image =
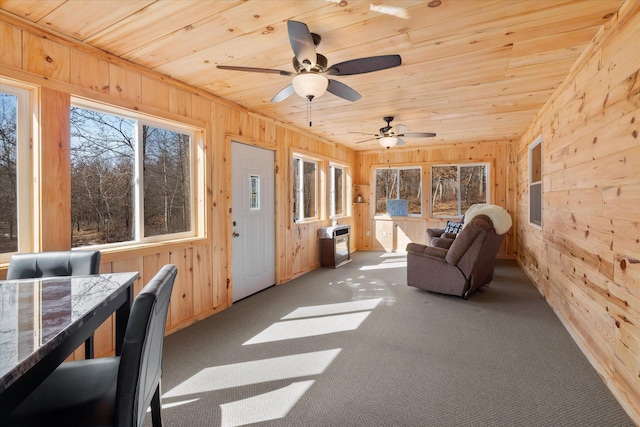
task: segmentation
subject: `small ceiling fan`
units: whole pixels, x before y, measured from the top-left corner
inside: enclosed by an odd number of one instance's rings
[[[367,133],[355,132],[350,132],[373,136],[372,137],[355,143],[357,144],[377,139],[382,146],[388,149],[397,145],[402,145],[405,143],[402,137],[435,137],[436,133],[426,132],[405,132],[406,126],[401,124],[392,127],[390,123],[395,118],[392,116],[387,116],[382,119],[387,123],[387,125],[379,129],[379,134],[372,135]]]
[[[387,69],[401,65],[401,57],[397,55],[388,55],[369,57],[350,60],[329,66],[326,57],[316,52],[316,48],[322,38],[318,35],[310,32],[306,24],[297,21],[289,20],[287,24],[289,39],[294,54],[293,63],[294,72],[264,68],[242,67],[218,65],[216,68],[230,70],[252,72],[277,74],[294,77],[291,83],[272,97],[271,102],[280,102],[295,93],[310,101],[322,95],[327,91],[339,97],[353,102],[361,98],[360,94],[350,87],[338,81],[326,77],[325,75],[340,76],[360,74]]]

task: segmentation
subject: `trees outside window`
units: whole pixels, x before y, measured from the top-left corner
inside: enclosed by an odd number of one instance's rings
[[[31,170],[30,165],[31,119],[30,90],[2,84],[0,88],[0,254],[9,254],[20,251],[30,251],[32,247],[32,226],[29,221],[31,217]]]
[[[407,200],[408,210],[408,215],[416,215],[418,216],[422,214],[421,202],[422,196],[422,170],[418,167],[410,167],[406,168],[384,168],[376,169],[375,174],[375,184],[376,214],[387,214],[387,200],[392,199],[402,199]]]
[[[294,155],[292,161],[292,203],[293,217],[294,221],[300,221],[317,218],[317,199],[318,177],[318,167],[317,162]]]
[[[534,225],[540,227],[542,226],[542,136],[540,136],[529,146],[529,222]]]
[[[489,164],[468,164],[466,165],[439,165],[431,167],[431,214],[435,217],[461,217],[471,205],[478,203],[489,203],[488,186]]]
[[[88,245],[143,241],[150,237],[171,235],[175,237],[193,235],[192,200],[192,134],[181,129],[174,129],[169,125],[157,124],[138,119],[77,106],[72,106],[71,111],[71,168],[72,196],[71,205],[73,228],[72,245],[76,247]]]
[[[330,195],[331,199],[330,214],[331,217],[342,216],[346,215],[345,209],[346,205],[346,193],[345,189],[346,187],[345,183],[346,179],[344,168],[336,165],[330,165],[330,175],[331,179],[330,186]]]

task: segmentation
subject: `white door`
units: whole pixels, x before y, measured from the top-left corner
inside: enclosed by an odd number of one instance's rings
[[[232,224],[233,292],[232,301],[237,301],[275,284],[275,191],[274,152],[240,143],[232,142]]]

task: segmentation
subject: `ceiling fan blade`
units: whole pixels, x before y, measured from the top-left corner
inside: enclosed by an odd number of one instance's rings
[[[405,19],[409,19],[409,15],[408,11],[404,8],[400,7],[380,5],[376,4],[370,4],[370,10],[373,11],[393,16]]]
[[[277,74],[287,76],[295,76],[296,74],[288,71],[272,69],[264,68],[242,67],[218,65],[217,68],[220,69],[231,70],[236,71],[255,72],[264,73]]]
[[[358,144],[370,141],[376,140],[379,138],[375,137],[377,138],[371,138],[355,142],[355,144]]]
[[[359,100],[362,96],[360,94],[345,84],[335,80],[329,79],[329,83],[327,89],[327,91],[337,96],[352,102]]]
[[[435,133],[415,132],[408,132],[398,136],[411,137],[435,137],[436,135]]]
[[[404,139],[398,138],[396,144],[396,146],[404,145],[405,143]]]
[[[299,63],[303,65],[308,71],[315,66],[317,56],[314,43],[313,38],[306,24],[296,21],[288,20],[287,25],[290,42],[292,48],[295,56]]]
[[[377,134],[372,134],[363,132],[359,132],[351,131],[347,133],[356,134],[365,135],[377,138],[381,136]]]
[[[406,126],[402,124],[395,125],[397,126],[392,127],[391,131],[398,135],[403,133],[406,129]]]
[[[356,59],[343,62],[333,65],[327,70],[327,74],[332,75],[339,75],[337,76],[360,74],[392,68],[401,65],[402,61],[400,55],[382,55],[384,56],[379,56]]]
[[[274,96],[271,100],[271,102],[278,102],[282,101],[290,96],[295,93],[295,90],[292,84],[290,84],[283,89]]]

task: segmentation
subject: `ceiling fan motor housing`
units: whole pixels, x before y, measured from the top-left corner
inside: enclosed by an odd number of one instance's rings
[[[380,135],[385,136],[393,136],[394,132],[390,132],[392,128],[390,124],[391,120],[392,122],[394,118],[393,116],[387,116],[383,118],[384,120],[387,124],[388,125],[379,129],[380,133]]]
[[[316,65],[309,70],[309,72],[324,72],[328,64],[328,60],[325,56],[320,54],[316,54]],[[307,72],[305,66],[299,62],[297,58],[293,57],[292,61],[293,67],[297,73]]]

